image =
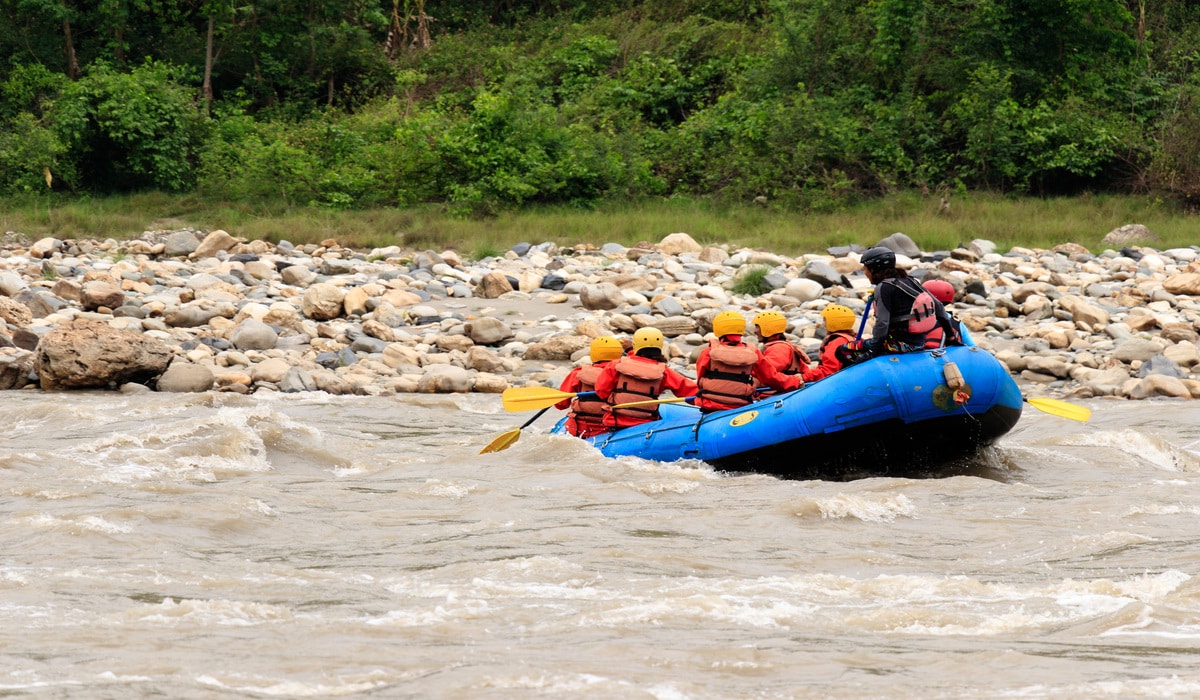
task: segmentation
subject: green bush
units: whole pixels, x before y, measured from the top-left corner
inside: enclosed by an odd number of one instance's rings
[[[587,203],[603,195],[620,169],[619,159],[613,157],[604,138],[583,127],[558,125],[555,111],[551,106],[526,102],[511,94],[483,91],[474,100],[469,117],[448,129],[437,140],[438,152],[446,179],[445,191],[451,204],[466,212],[488,214],[508,206],[530,203]]]
[[[193,163],[205,135],[206,121],[194,102],[194,92],[179,81],[176,69],[163,64],[147,63],[128,72],[121,72],[99,62],[92,65],[80,80],[67,84],[49,111],[52,128],[71,156],[77,188],[100,192],[125,192],[148,188],[176,191],[189,189],[195,182]]]
[[[48,192],[52,185],[46,179],[70,181],[75,173],[68,165],[59,165],[67,150],[54,133],[40,124],[31,113],[23,113],[6,123],[0,133],[0,192],[12,194]]]

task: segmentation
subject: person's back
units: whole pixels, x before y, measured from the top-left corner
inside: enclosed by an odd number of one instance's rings
[[[837,355],[837,350],[847,343],[855,340],[855,315],[851,309],[843,305],[831,304],[821,311],[821,315],[825,325],[826,335],[820,347],[820,363],[812,368],[805,378],[810,381],[817,381],[833,374],[842,369],[844,365]]]
[[[744,406],[754,400],[757,385],[769,386],[779,391],[791,391],[803,386],[799,376],[786,376],[779,372],[758,349],[746,345],[742,340],[746,325],[744,317],[735,312],[727,311],[717,314],[713,321],[713,332],[716,337],[701,353],[697,361],[697,383],[699,389],[695,403],[702,411],[709,412]]]
[[[665,389],[680,397],[689,397],[697,392],[696,384],[668,367],[663,356],[664,339],[661,332],[653,328],[643,328],[634,333],[631,353],[609,363],[598,377],[595,388],[598,396],[605,401],[604,425],[609,429],[624,428],[656,420],[660,417],[657,405],[626,406],[618,408],[621,404],[655,401]]]
[[[609,427],[604,424],[606,402],[595,393],[595,385],[607,364],[621,357],[624,348],[619,340],[609,335],[592,340],[589,349],[589,354],[592,364],[577,368],[571,371],[560,386],[561,391],[585,395],[562,400],[555,406],[560,409],[570,409],[564,429],[570,434],[585,438],[609,431]]]
[[[838,357],[845,365],[854,364],[878,355],[923,351],[928,333],[938,324],[938,319],[947,313],[938,301],[904,271],[897,268],[895,253],[884,247],[875,247],[866,251],[860,259],[868,278],[874,285],[873,304],[875,316],[871,339],[867,341],[857,340],[844,344],[838,351]]]
[[[891,353],[912,351],[923,347],[929,331],[936,327],[936,308],[931,304],[932,298],[919,283],[905,273],[883,279],[876,287],[875,296],[876,324],[872,335],[882,334],[887,352]],[[885,317],[883,324],[878,320]]]
[[[808,366],[808,359],[803,350],[785,338],[787,321],[783,314],[775,311],[766,311],[756,315],[751,322],[758,340],[762,347],[762,353],[775,368],[785,375],[800,375],[803,379]]]
[[[769,363],[782,374],[799,377],[802,383],[811,380],[811,371],[807,354],[799,347],[785,338],[787,318],[777,311],[766,311],[756,315],[751,321],[756,337],[762,347],[762,353]],[[759,399],[772,395],[775,391],[768,389],[760,393]]]

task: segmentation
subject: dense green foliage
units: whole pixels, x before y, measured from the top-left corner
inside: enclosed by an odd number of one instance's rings
[[[0,194],[66,192],[75,196],[155,190],[189,192],[238,202],[284,201],[340,209],[437,203],[463,213],[486,214],[533,204],[593,205],[599,201],[692,195],[796,209],[831,210],[859,198],[912,189],[933,195],[975,190],[1011,193],[1153,192],[1194,205],[1200,196],[1200,8],[1186,0],[974,0],[956,4],[927,0],[304,0],[300,2],[204,0],[0,0],[0,107]]]

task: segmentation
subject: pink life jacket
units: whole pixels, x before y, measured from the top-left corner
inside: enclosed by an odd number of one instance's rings
[[[937,327],[936,303],[934,297],[927,291],[923,291],[914,297],[911,311],[907,318],[908,323],[907,330],[911,335],[925,335]]]

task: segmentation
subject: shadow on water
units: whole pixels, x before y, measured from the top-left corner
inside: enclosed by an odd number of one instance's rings
[[[1021,480],[1024,470],[1012,454],[997,446],[983,446],[968,455],[944,459],[931,458],[925,455],[912,454],[909,460],[892,460],[882,463],[856,455],[849,455],[843,460],[826,461],[817,467],[808,469],[793,467],[787,470],[756,469],[751,471],[720,470],[731,475],[756,472],[769,474],[785,480],[816,480],[845,482],[863,479],[885,477],[915,479],[939,479],[960,476],[970,476],[1003,483],[1010,483]]]

